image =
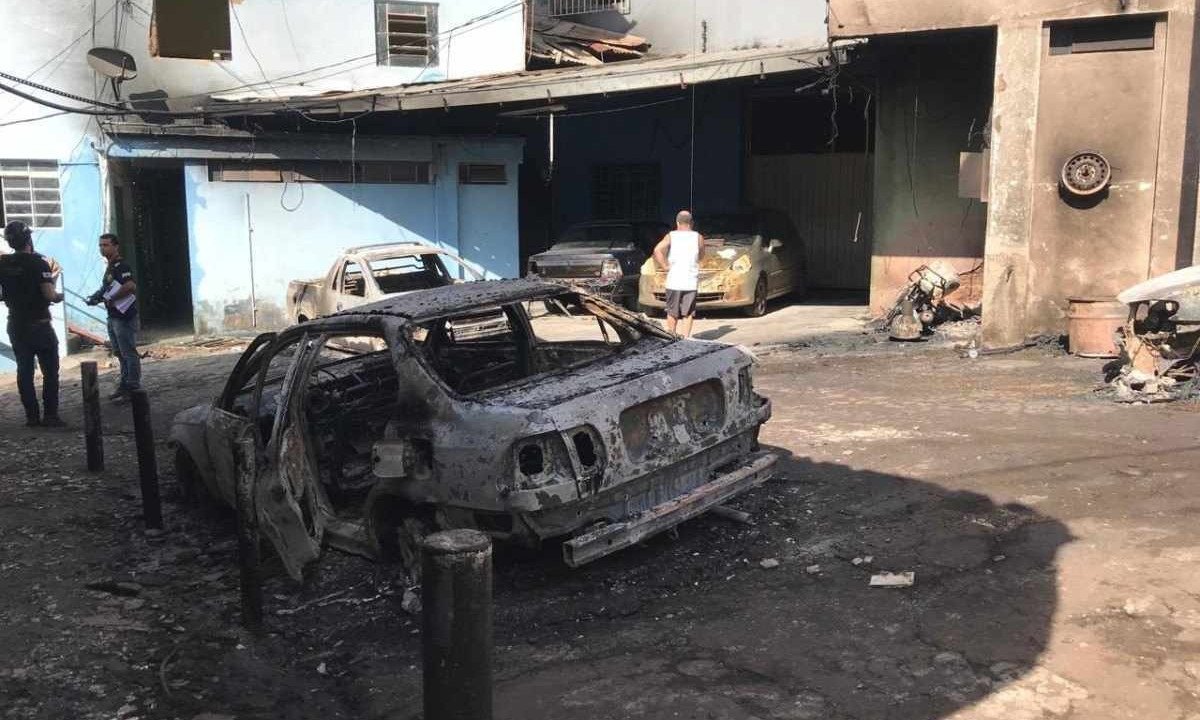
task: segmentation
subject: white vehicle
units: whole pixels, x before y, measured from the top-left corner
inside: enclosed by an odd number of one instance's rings
[[[287,299],[287,317],[297,323],[337,313],[370,303],[411,292],[450,285],[463,280],[483,280],[482,275],[460,257],[435,247],[419,244],[384,244],[348,248],[332,265],[324,278],[290,281]],[[459,279],[451,269],[460,269],[467,277]]]

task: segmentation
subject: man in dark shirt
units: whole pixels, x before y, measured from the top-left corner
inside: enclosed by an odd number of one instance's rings
[[[140,389],[141,376],[140,359],[137,348],[137,336],[138,314],[135,292],[136,288],[131,268],[121,255],[119,240],[115,234],[105,233],[99,237],[100,254],[108,261],[101,288],[89,298],[88,305],[106,304],[108,316],[108,329],[112,351],[117,355],[120,366],[120,380],[116,390],[109,399],[119,402],[128,398],[132,391]]]
[[[59,389],[59,365],[58,340],[51,323],[50,304],[62,301],[62,295],[55,290],[53,272],[45,259],[33,252],[32,233],[24,223],[15,220],[4,228],[5,241],[16,252],[0,257],[0,291],[8,308],[8,335],[17,364],[19,395],[25,410],[28,426],[62,427],[64,423],[58,416]],[[34,382],[35,361],[40,366],[43,378],[42,406],[40,409]]]

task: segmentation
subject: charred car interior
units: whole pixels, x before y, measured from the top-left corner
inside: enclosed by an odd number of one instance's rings
[[[246,351],[216,402],[180,413],[172,430],[181,482],[233,506],[239,482],[249,482],[261,533],[273,543],[289,573],[298,578],[326,546],[413,566],[419,537],[436,529],[471,527],[527,546],[562,537],[565,562],[582,565],[673,526],[767,480],[776,457],[757,448],[758,429],[770,417],[770,403],[752,391],[752,358],[743,350],[718,343],[678,339],[637,316],[586,293],[526,280],[451,286],[398,297],[259,337]],[[256,449],[249,460],[233,450],[249,438]]]

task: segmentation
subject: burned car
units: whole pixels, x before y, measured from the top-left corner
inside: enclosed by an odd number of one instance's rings
[[[243,354],[216,401],[178,414],[171,431],[181,485],[234,506],[238,486],[253,503],[261,534],[273,543],[289,573],[298,579],[327,546],[412,567],[419,538],[435,529],[476,528],[498,539],[531,545],[561,537],[565,563],[580,566],[671,527],[767,480],[777,457],[758,448],[759,427],[771,416],[771,404],[752,389],[752,357],[742,349],[720,343],[681,339],[604,300],[560,285],[525,279],[465,284],[414,292],[258,337]],[[488,332],[455,333],[458,318],[500,314],[506,322]],[[380,341],[382,349],[350,354],[336,347],[370,347]],[[577,310],[550,312],[548,304]]]
[[[1200,265],[1169,272],[1130,287],[1117,296],[1117,300],[1129,307],[1128,319],[1116,338],[1124,364],[1113,378],[1120,399],[1128,401],[1178,399],[1200,394]]]
[[[641,266],[653,251],[654,247],[670,230],[669,226],[659,221],[610,220],[579,223],[568,228],[549,249],[528,258],[527,275],[580,287],[633,310],[637,308],[639,275]]]
[[[759,317],[767,313],[768,301],[791,294],[798,298],[805,293],[804,249],[802,242],[790,219],[783,212],[759,209],[747,212],[699,217],[696,228],[705,238],[705,250],[700,262],[696,306],[700,310],[740,308],[750,317]],[[638,301],[640,308],[649,313],[663,310],[666,305],[666,271],[651,257],[643,263],[640,272]]]

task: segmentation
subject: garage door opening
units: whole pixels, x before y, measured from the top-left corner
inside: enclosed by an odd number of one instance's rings
[[[870,283],[874,116],[870,92],[844,83],[831,91],[825,83],[811,87],[789,85],[758,89],[748,97],[746,188],[748,200],[756,206],[778,209],[788,214],[804,241],[807,285],[816,296],[863,302]]]

